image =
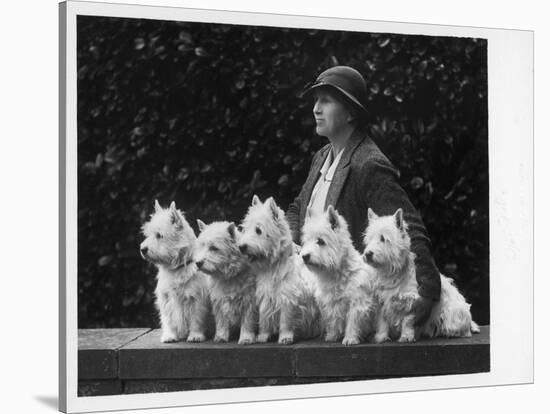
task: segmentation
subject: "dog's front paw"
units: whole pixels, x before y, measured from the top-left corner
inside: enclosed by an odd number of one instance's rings
[[[294,341],[294,337],[293,333],[283,333],[285,334],[281,334],[278,341],[279,344],[288,345],[293,343]]]
[[[163,332],[161,336],[160,341],[163,343],[168,343],[177,342],[178,340],[178,338],[172,333]]]
[[[197,332],[193,332],[191,333],[190,333],[187,339],[187,342],[204,342],[206,339],[205,335],[203,333]]]
[[[239,339],[238,342],[239,345],[247,345],[252,344],[256,341],[255,340],[254,334],[242,334]]]
[[[382,343],[391,341],[390,337],[386,334],[388,333],[377,333],[374,338],[374,342],[377,343]]]
[[[415,342],[415,338],[414,333],[403,333],[398,340],[398,342],[403,343],[408,343]]]
[[[360,343],[360,339],[354,336],[347,336],[345,337],[344,338],[342,344],[348,346],[352,345],[356,345]]]
[[[264,343],[268,342],[269,338],[270,338],[270,334],[268,333],[261,333],[257,336],[256,341],[259,343]]]

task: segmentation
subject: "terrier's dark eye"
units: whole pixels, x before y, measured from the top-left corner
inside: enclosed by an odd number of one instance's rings
[[[325,246],[326,244],[326,243],[322,238],[318,238],[317,240],[317,244],[320,246]]]
[[[380,241],[383,242],[385,242],[385,239],[383,235],[380,236]]]
[[[257,226],[255,230],[257,235],[261,235],[262,233],[261,229],[258,227]]]
[[[157,232],[156,234],[156,238],[159,239],[163,238],[162,237],[162,235],[161,234]]]
[[[219,250],[216,246],[212,245],[209,248],[210,251],[215,252],[219,251]]]

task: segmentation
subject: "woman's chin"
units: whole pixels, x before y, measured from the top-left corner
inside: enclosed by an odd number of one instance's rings
[[[322,136],[326,136],[326,134],[325,129],[319,126],[316,126],[315,130],[317,135]]]

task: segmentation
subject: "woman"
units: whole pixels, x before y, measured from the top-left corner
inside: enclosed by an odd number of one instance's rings
[[[398,182],[398,172],[367,134],[365,126],[367,86],[361,74],[353,68],[345,66],[335,66],[321,73],[313,83],[307,86],[301,96],[314,96],[313,114],[316,122],[316,133],[327,138],[330,142],[314,155],[308,177],[298,196],[289,207],[287,214],[295,243],[300,244],[300,233],[308,206],[314,210],[323,211],[332,204],[346,220],[356,249],[362,251],[362,234],[367,225],[367,212],[369,207],[378,215],[389,215],[402,207],[412,243],[412,250],[416,256],[416,275],[422,299],[416,305],[416,325],[422,324],[428,317],[434,302],[440,300],[440,277],[430,252],[430,241],[421,218]]]

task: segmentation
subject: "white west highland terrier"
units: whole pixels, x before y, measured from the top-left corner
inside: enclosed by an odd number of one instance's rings
[[[239,242],[240,251],[248,257],[253,271],[256,275],[256,302],[259,308],[259,332],[256,342],[266,342],[275,334],[279,334],[278,340],[279,344],[292,344],[297,338],[304,339],[320,335],[319,312],[314,296],[315,288],[315,278],[305,267],[299,256],[294,252],[290,229],[283,212],[271,197],[263,203],[255,195],[243,223],[243,232]]]
[[[341,215],[330,206],[324,214],[314,214],[308,207],[306,221],[302,230],[303,238],[303,245],[300,254],[305,264],[318,277],[318,286],[317,299],[320,308],[324,333],[326,341],[339,341],[343,339],[343,345],[354,345],[365,341],[370,334],[374,333],[376,318],[377,305],[374,295],[374,276],[353,246],[347,223]]]
[[[208,277],[198,270],[193,260],[196,236],[180,211],[176,209],[174,201],[168,209],[163,209],[155,199],[155,212],[151,217],[150,221],[144,224],[142,229],[145,239],[140,246],[140,251],[143,258],[157,266],[156,304],[159,312],[162,331],[161,342],[173,342],[187,339],[188,342],[201,342],[205,340],[207,332],[210,306],[209,295]]]
[[[398,209],[394,215],[378,217],[369,207],[368,214],[368,225],[364,238],[365,249],[363,259],[376,270],[377,280],[377,293],[382,306],[378,316],[375,342],[382,342],[397,338],[399,342],[413,342],[420,336],[469,337],[472,332],[479,333],[479,328],[471,317],[470,306],[449,279],[441,274],[441,298],[434,305],[430,316],[424,325],[416,330],[414,326],[415,316],[413,309],[415,302],[419,297],[415,266],[415,255],[411,251],[411,242],[407,230],[407,224],[403,219],[402,209]]]
[[[210,295],[216,326],[216,333],[213,342],[228,342],[233,333],[240,328],[239,344],[251,344],[255,342],[255,333],[257,322],[257,311],[255,301],[255,292],[256,288],[255,279],[250,270],[246,257],[240,251],[237,243],[238,231],[234,223],[224,222],[215,222],[207,225],[200,220],[196,220],[200,230],[195,257],[195,261],[200,270],[209,275],[212,281]]]

